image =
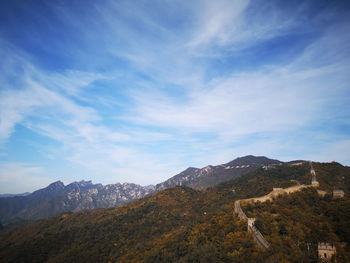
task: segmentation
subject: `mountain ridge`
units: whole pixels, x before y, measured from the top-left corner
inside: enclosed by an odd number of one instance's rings
[[[225,164],[217,165],[208,165],[202,168],[189,167],[178,174],[155,186],[143,186],[131,183],[120,183],[104,185],[100,184],[94,184],[90,181],[73,182],[67,185],[60,181],[53,182],[49,186],[35,191],[27,196],[18,196],[14,197],[0,198],[0,221],[5,223],[20,220],[34,220],[48,217],[69,211],[76,212],[87,209],[105,208],[117,206],[128,203],[133,200],[142,198],[164,189],[176,186],[186,186],[198,189],[204,189],[225,181],[233,179],[260,167],[265,167],[277,165],[281,165],[283,162],[262,156],[247,155],[249,156],[239,157]]]
[[[12,194],[8,193],[2,194],[0,194],[0,198],[14,197],[19,196],[26,196],[32,193],[28,192],[23,192],[25,193]]]
[[[227,163],[214,166],[212,165],[208,165],[202,168],[190,167],[178,174],[161,183],[156,185],[156,190],[160,190],[178,185],[181,186],[183,185],[198,189],[203,189],[228,180],[235,178],[253,170],[262,166],[277,165],[284,163],[278,160],[270,159],[264,156],[260,156],[246,155],[248,156],[239,157]]]
[[[297,183],[310,184],[312,180],[309,163],[305,162],[299,165],[283,164],[265,168],[261,167],[242,176],[203,190],[194,189],[184,186],[178,186],[163,190],[151,196],[117,207],[72,213],[66,213],[35,222],[23,227],[7,229],[0,233],[0,261],[7,262],[162,262],[318,262],[317,248],[318,242],[328,242],[334,244],[337,250],[337,262],[350,262],[350,226],[349,222],[350,202],[350,169],[335,163],[313,163],[321,189],[328,193],[322,198],[315,189],[308,189],[278,198],[272,202],[249,204],[244,208],[248,216],[257,218],[257,225],[271,245],[269,251],[263,251],[256,246],[251,235],[247,231],[247,224],[234,214],[234,204],[236,200],[265,195],[275,187],[286,188]],[[331,197],[333,189],[344,189],[345,198],[335,199]]]

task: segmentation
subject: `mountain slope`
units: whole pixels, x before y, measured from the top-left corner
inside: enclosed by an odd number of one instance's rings
[[[178,185],[188,186],[194,188],[206,188],[239,176],[262,166],[277,165],[282,163],[280,161],[269,159],[265,157],[245,156],[234,160],[226,164],[215,166],[208,166],[202,169],[196,168],[189,168],[179,174],[160,184],[154,187],[150,186],[143,187],[139,185],[127,183],[122,184],[118,183],[104,186],[100,184],[93,184],[89,181],[74,182],[66,186],[60,181],[51,184],[47,187],[36,191],[26,197],[20,196],[5,198],[0,198],[0,222],[5,223],[21,220],[34,220],[48,217],[68,211],[80,211],[86,209],[91,209],[111,207],[121,205],[136,199],[142,198],[161,190]]]
[[[31,224],[22,229],[9,230],[0,234],[0,262],[162,262],[317,262],[316,253],[308,253],[306,243],[315,248],[320,238],[317,228],[311,227],[316,216],[318,224],[327,225],[333,221],[342,226],[342,231],[338,231],[338,227],[332,225],[327,228],[328,234],[340,242],[335,244],[340,246],[337,262],[348,262],[349,241],[344,234],[350,232],[349,219],[350,204],[349,195],[350,169],[337,164],[314,164],[316,173],[322,175],[323,181],[319,182],[321,190],[334,189],[343,180],[342,188],[346,193],[345,198],[338,201],[327,198],[317,201],[317,192],[301,192],[297,199],[292,195],[285,200],[289,207],[276,203],[275,211],[269,206],[260,213],[263,227],[268,222],[267,218],[275,217],[286,223],[287,234],[284,230],[272,231],[270,242],[272,249],[265,252],[257,247],[246,230],[246,224],[233,214],[235,200],[267,194],[275,187],[286,187],[297,182],[310,184],[311,180],[308,163],[296,166],[284,165],[267,168],[261,168],[235,179],[204,190],[196,190],[185,187],[176,187],[161,191],[152,196],[120,207],[76,213],[67,213]],[[295,233],[288,222],[295,222],[296,219],[298,228],[305,230],[305,235],[295,232],[296,238],[288,233]],[[252,216],[263,205],[257,203],[257,207],[245,208]],[[326,212],[319,217],[319,203]],[[279,217],[268,214],[278,213]]]
[[[0,199],[0,220],[4,223],[19,220],[30,220],[44,218],[59,214],[68,211],[80,211],[86,209],[91,209],[117,206],[138,198],[141,198],[151,193],[152,189],[145,188],[139,185],[126,183],[122,184],[115,184],[103,186],[100,184],[94,184],[90,181],[75,182],[65,186],[62,182],[58,181],[25,197],[12,197]]]
[[[204,205],[201,193],[192,189],[176,187],[159,193],[145,200],[140,200],[123,207],[110,209],[96,210],[86,213],[65,214],[28,226],[24,232],[18,231],[0,236],[0,262],[108,262],[171,262],[180,257],[186,262],[191,262],[200,255],[209,262],[215,262],[216,255],[211,250],[199,234],[203,228],[210,229],[203,223],[209,218],[214,225],[219,220],[236,222],[233,213],[224,213],[220,216],[213,213],[204,215]],[[221,229],[219,246],[228,234],[234,229],[238,231],[241,240],[231,247],[245,246],[257,251],[245,230],[245,226],[238,221],[232,225],[226,224],[225,228]],[[21,233],[22,237],[16,235]]]
[[[227,181],[242,175],[258,168],[262,166],[270,166],[282,164],[282,162],[277,160],[270,159],[265,157],[258,157],[250,155],[238,158],[228,163],[220,165],[215,166],[209,165],[201,169],[191,167],[187,169],[179,174],[174,176],[162,183],[156,185],[156,189],[159,190],[175,186],[182,186],[180,185],[188,186],[194,188],[200,189],[209,187],[225,181]]]
[[[334,199],[330,195],[323,197],[319,196],[316,189],[308,188],[292,194],[278,197],[272,202],[265,202],[254,205],[250,204],[242,207],[244,211],[247,211],[247,216],[251,218],[256,218],[255,224],[270,244],[270,250],[281,250],[283,254],[295,253],[295,260],[299,262],[305,262],[309,253],[313,258],[317,258],[317,246],[319,242],[329,243],[335,245],[337,250],[337,262],[349,262],[350,258],[350,198]],[[289,246],[288,250],[285,246]]]

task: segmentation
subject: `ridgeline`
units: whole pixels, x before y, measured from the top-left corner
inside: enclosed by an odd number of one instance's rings
[[[0,262],[163,262],[317,262],[317,243],[322,241],[333,242],[337,247],[337,262],[346,262],[350,260],[350,199],[350,168],[334,163],[313,163],[319,183],[319,188],[328,193],[321,198],[315,189],[305,189],[299,192],[278,197],[272,202],[249,204],[243,207],[247,216],[256,218],[255,225],[270,244],[269,249],[265,250],[257,246],[247,228],[246,222],[240,219],[234,212],[234,204],[236,200],[266,195],[276,187],[283,188],[295,185],[296,181],[302,184],[311,184],[311,176],[308,162],[300,165],[283,164],[271,167],[259,168],[240,177],[204,190],[196,190],[186,187],[175,187],[161,191],[154,195],[117,208],[100,209],[87,212],[67,213],[21,227],[4,229],[0,236]],[[344,190],[345,198],[333,199],[331,193],[335,188]]]

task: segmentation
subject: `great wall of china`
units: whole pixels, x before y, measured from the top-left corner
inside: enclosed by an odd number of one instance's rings
[[[234,209],[235,211],[238,215],[241,220],[243,220],[247,221],[248,231],[249,232],[251,233],[256,243],[260,246],[266,249],[269,248],[270,245],[269,244],[260,232],[255,226],[254,223],[255,219],[253,218],[248,218],[241,208],[240,203],[241,200],[237,200],[234,204]]]
[[[255,242],[261,247],[265,249],[268,249],[270,245],[266,239],[263,236],[260,231],[254,226],[255,218],[248,218],[244,212],[241,207],[241,202],[249,202],[254,203],[259,201],[264,202],[268,200],[272,201],[276,197],[283,194],[288,194],[299,191],[305,188],[312,187],[318,187],[319,183],[316,178],[316,174],[314,169],[310,160],[310,171],[312,178],[311,185],[298,185],[287,188],[273,188],[273,191],[268,194],[264,196],[240,200],[236,200],[234,204],[234,210],[241,220],[245,220],[247,223],[247,230],[251,233],[253,237]]]

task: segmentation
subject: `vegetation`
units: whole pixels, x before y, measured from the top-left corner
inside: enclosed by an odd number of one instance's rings
[[[332,191],[335,189],[342,189],[345,193],[346,197],[350,195],[350,168],[335,162],[330,163],[314,163],[313,166],[316,171],[317,175],[317,179],[320,183],[321,188],[327,191]]]
[[[218,188],[223,190],[228,189],[232,186],[235,190],[236,195],[240,197],[239,199],[243,199],[248,198],[266,195],[272,191],[274,187],[278,187],[285,188],[296,184],[296,181],[302,184],[311,184],[311,177],[308,164],[297,166],[290,166],[286,165],[276,166],[272,168],[266,169],[260,168],[256,170],[238,178],[235,180],[227,182],[217,186]]]
[[[348,260],[350,228],[350,201],[346,198],[334,201],[329,195],[320,199],[314,190],[308,190],[279,198],[273,203],[260,203],[243,207],[248,214],[257,218],[256,223],[271,244],[271,249],[264,251],[256,245],[247,230],[246,223],[238,219],[233,210],[234,200],[267,194],[275,187],[287,187],[297,182],[309,184],[311,180],[307,165],[295,166],[283,165],[268,169],[259,169],[241,177],[205,190],[195,190],[185,187],[176,187],[162,191],[150,197],[117,208],[103,209],[77,213],[67,213],[18,228],[6,229],[0,235],[0,262],[214,262],[302,262],[315,262],[317,257],[315,253],[315,245],[319,241],[335,242],[339,251],[338,263]],[[328,178],[339,170],[345,171],[344,176],[349,177],[349,168],[334,168],[331,173],[327,168],[329,164],[317,164],[316,173],[323,172],[324,179],[324,189],[332,188],[332,180]]]
[[[250,204],[243,206],[243,210],[246,212],[247,216],[256,218],[255,226],[259,229],[266,239],[270,242],[272,251],[276,251],[273,256],[285,260],[300,262],[315,262],[317,258],[317,248],[318,242],[325,242],[335,244],[337,249],[337,262],[349,262],[350,258],[350,199],[332,199],[331,194],[321,198],[315,189],[310,188],[293,194],[280,196],[272,202],[268,201],[263,203]]]

